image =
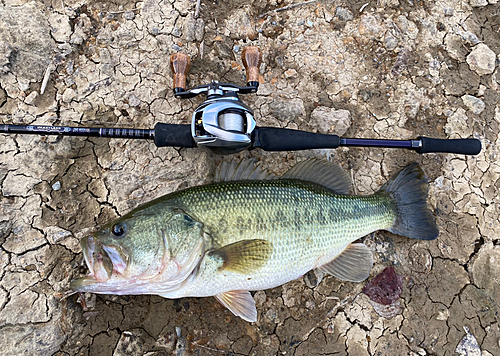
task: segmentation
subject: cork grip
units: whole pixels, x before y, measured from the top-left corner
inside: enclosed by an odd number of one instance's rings
[[[246,71],[247,81],[247,86],[254,86],[258,85],[259,75],[259,67],[261,60],[261,53],[258,47],[254,46],[249,46],[244,49],[242,53],[242,61]]]
[[[173,79],[173,87],[174,91],[185,91],[186,87],[186,78],[189,72],[191,63],[189,56],[185,54],[180,53],[176,53],[171,56],[170,61],[170,65],[174,76]]]

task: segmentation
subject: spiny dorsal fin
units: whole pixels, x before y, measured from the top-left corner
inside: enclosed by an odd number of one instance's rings
[[[251,273],[257,269],[265,265],[271,254],[273,249],[272,244],[268,241],[260,239],[254,239],[252,240],[245,240],[233,243],[223,247],[211,253],[211,254],[219,257],[222,261],[222,265],[220,269],[228,271],[234,271],[242,273]]]
[[[235,181],[242,180],[267,180],[274,179],[275,177],[258,166],[255,166],[256,160],[246,159],[240,161],[234,160],[228,161],[223,161],[217,168],[215,172],[215,182]]]
[[[324,186],[339,194],[349,194],[352,187],[352,183],[350,178],[346,172],[337,164],[319,159],[314,158],[298,163],[283,175],[280,179],[298,179],[313,182]]]
[[[254,300],[249,291],[240,291],[230,291],[222,293],[215,295],[215,298],[235,315],[240,317],[246,321],[251,322],[257,322],[257,313]]]
[[[373,258],[372,253],[367,246],[361,243],[354,243],[347,246],[345,250],[333,260],[319,268],[322,272],[327,273],[343,281],[360,282],[364,280],[369,276],[373,263]]]

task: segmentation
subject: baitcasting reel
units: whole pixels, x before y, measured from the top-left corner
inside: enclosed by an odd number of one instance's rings
[[[420,153],[440,152],[475,155],[481,151],[481,142],[476,139],[437,139],[424,137],[408,140],[342,138],[336,135],[323,134],[283,128],[256,126],[253,111],[239,99],[238,94],[256,93],[258,88],[259,70],[261,55],[257,47],[249,46],[242,51],[242,59],[246,72],[247,83],[245,87],[213,81],[209,84],[199,86],[190,90],[186,90],[186,77],[190,68],[190,59],[186,54],[177,53],[171,56],[171,68],[174,75],[174,93],[177,98],[191,98],[204,93],[207,98],[193,113],[191,124],[173,124],[157,123],[153,129],[118,128],[75,127],[35,125],[14,125],[6,124],[0,125],[0,133],[75,136],[120,138],[153,140],[157,147],[175,146],[180,147],[192,147],[201,146],[219,154],[229,154],[238,152],[248,148],[258,148],[268,151],[288,151],[314,149],[335,148],[342,146],[400,148],[410,149]]]
[[[239,99],[238,94],[256,93],[259,85],[258,79],[259,73],[258,67],[261,60],[261,52],[257,47],[251,46],[245,48],[242,53],[242,59],[247,75],[247,87],[241,87],[233,84],[214,82],[199,86],[190,90],[186,91],[186,78],[190,68],[190,59],[187,55],[180,53],[172,54],[170,63],[174,77],[174,93],[176,97],[181,99],[194,97],[204,93],[208,98],[193,112],[191,124],[191,136],[198,146],[202,146],[220,154],[227,154],[239,152],[251,146],[252,142],[252,134],[256,126],[253,111]]]

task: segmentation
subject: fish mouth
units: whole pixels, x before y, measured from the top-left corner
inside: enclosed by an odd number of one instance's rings
[[[82,250],[86,264],[89,270],[89,274],[87,276],[71,281],[70,288],[73,290],[81,292],[92,291],[92,287],[96,285],[108,282],[114,276],[122,274],[128,265],[126,261],[116,247],[102,245],[98,243],[93,235],[91,235],[81,240],[81,244]]]

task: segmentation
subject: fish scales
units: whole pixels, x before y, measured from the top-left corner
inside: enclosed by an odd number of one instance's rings
[[[137,208],[82,240],[81,246],[90,275],[70,282],[74,291],[110,294],[155,294],[168,298],[213,296],[234,314],[251,323],[259,318],[250,291],[271,288],[295,279],[315,268],[344,281],[361,282],[369,276],[373,263],[372,253],[365,244],[354,242],[359,238],[378,230],[386,230],[406,237],[424,240],[435,239],[439,233],[434,217],[427,204],[428,189],[426,176],[416,163],[410,164],[389,180],[377,193],[367,196],[348,195],[351,186],[348,176],[338,167],[331,163],[313,159],[299,163],[279,179],[264,180],[273,177],[248,165],[230,165],[220,170],[219,183],[195,187],[172,193]],[[243,180],[247,178],[261,177],[257,180]]]
[[[165,204],[185,206],[187,213],[202,222],[217,246],[224,246],[242,240],[264,239],[272,242],[273,252],[267,263],[250,276],[232,273],[219,282],[215,281],[217,270],[205,269],[198,279],[199,283],[193,284],[178,296],[211,295],[219,288],[256,290],[270,288],[282,284],[284,280],[296,279],[310,270],[326,263],[341,252],[351,242],[373,231],[388,228],[393,225],[396,216],[395,207],[387,197],[382,195],[361,196],[339,195],[318,184],[303,181],[282,179],[280,180],[227,182],[190,188],[173,195]],[[286,271],[278,279],[277,271]],[[161,204],[155,208],[161,209]]]

